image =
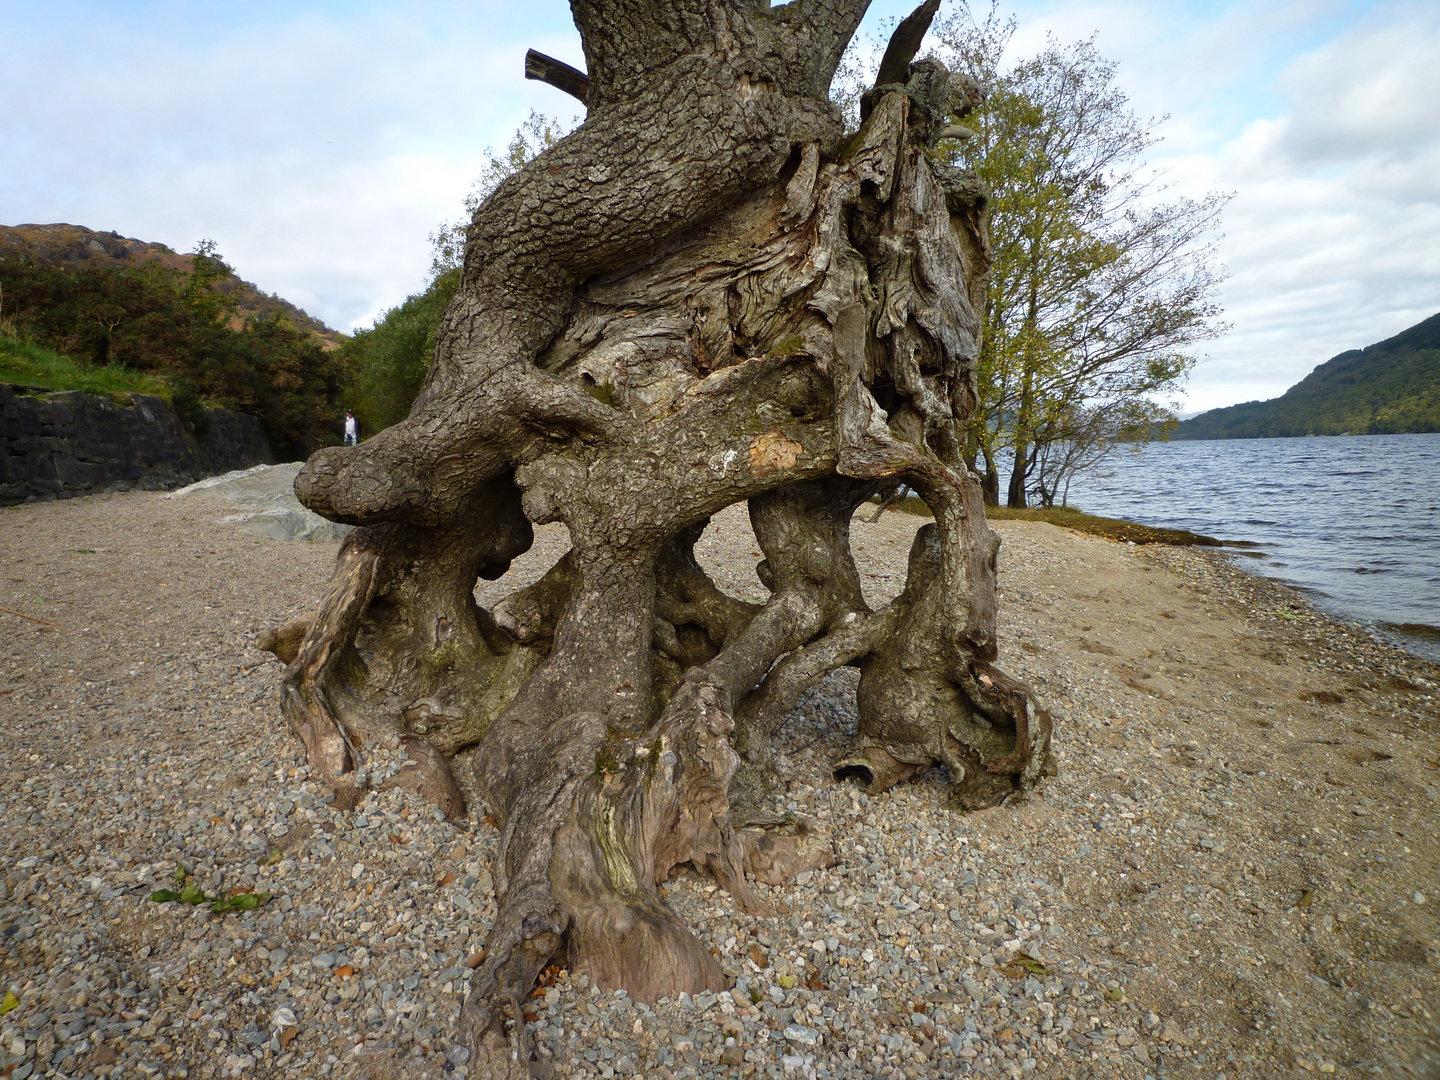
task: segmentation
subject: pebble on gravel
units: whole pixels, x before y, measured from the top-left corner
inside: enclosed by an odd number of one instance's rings
[[[782,887],[756,886],[778,915],[752,919],[688,867],[666,884],[669,901],[719,957],[733,990],[644,1004],[563,973],[527,1006],[533,1044],[559,1077],[1238,1077],[1333,1071],[1371,1075],[1423,1056],[1440,990],[1440,925],[1421,888],[1439,878],[1434,813],[1436,671],[1318,613],[1292,592],[1249,578],[1213,553],[1118,546],[1043,526],[1001,524],[1002,665],[1033,683],[1055,711],[1059,773],[1029,798],[967,817],[949,810],[941,770],[873,799],[829,779],[828,763],[855,730],[855,675],[838,672],[808,694],[777,737],[787,790],[776,811],[819,817],[834,828],[839,864]],[[0,605],[60,624],[6,622],[0,645],[0,819],[5,822],[0,882],[0,1076],[167,1078],[367,1076],[378,1061],[406,1076],[466,1077],[470,1063],[450,1037],[494,912],[495,831],[478,819],[449,825],[404,790],[373,793],[350,815],[329,807],[275,708],[279,665],[253,647],[257,633],[307,609],[330,576],[335,544],[274,544],[219,527],[197,507],[137,493],[5,510]],[[853,524],[857,561],[874,604],[900,590],[914,518]],[[699,554],[723,588],[760,600],[743,509],[726,511],[700,541]],[[212,897],[250,888],[271,898],[255,910],[225,914],[146,898],[183,878]],[[482,584],[482,604],[538,576],[565,547],[553,526],[502,580]],[[400,750],[374,747],[366,769],[378,781],[400,764]]]

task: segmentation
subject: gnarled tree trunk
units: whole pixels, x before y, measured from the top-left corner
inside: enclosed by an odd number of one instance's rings
[[[303,502],[334,519],[357,524],[315,617],[276,631],[270,644],[288,661],[283,706],[317,770],[350,799],[365,785],[365,745],[386,735],[411,739],[412,781],[451,813],[462,812],[445,761],[465,745],[480,745],[478,785],[503,832],[495,877],[500,911],[461,1020],[481,1075],[524,1074],[531,1060],[518,1005],[551,959],[641,999],[722,987],[722,972],[664,902],[657,886],[682,861],[708,871],[744,910],[760,909],[746,874],[771,882],[834,858],[814,827],[787,838],[739,828],[772,788],[770,737],[806,688],[841,665],[860,668],[860,736],[835,769],[877,791],[938,763],[949,767],[960,806],[993,805],[1048,769],[1050,720],[1028,689],[996,669],[995,538],[986,525],[979,482],[963,463],[963,431],[974,404],[978,288],[987,267],[983,192],[971,177],[931,166],[925,149],[977,94],[933,61],[911,62],[936,0],[901,24],[850,138],[826,97],[830,80],[867,0],[800,0],[776,9],[737,0],[572,0],[589,73],[532,56],[526,70],[583,97],[590,113],[582,127],[503,184],[474,215],[462,286],[446,316],[431,372],[409,418],[358,447],[317,452],[296,481]],[[849,549],[849,520],[857,505],[901,482],[920,492],[937,516],[916,538],[905,592],[882,611],[867,608]],[[770,599],[757,606],[723,595],[694,560],[692,546],[713,513],[747,500]],[[531,543],[530,523],[565,522],[574,547],[541,581],[484,612],[471,599],[475,576],[496,573]]]

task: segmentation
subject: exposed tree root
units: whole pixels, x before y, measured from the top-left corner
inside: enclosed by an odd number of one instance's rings
[[[334,579],[314,615],[271,632],[263,644],[287,661],[283,711],[342,805],[363,795],[365,746],[401,737],[412,762],[389,782],[417,790],[452,817],[465,812],[446,760],[473,745],[477,784],[501,832],[494,874],[499,908],[460,1023],[477,1076],[543,1076],[548,1068],[526,1036],[521,1003],[550,961],[644,1001],[726,985],[716,961],[665,903],[659,885],[683,862],[711,875],[743,911],[764,910],[750,881],[778,884],[835,860],[829,834],[815,822],[777,828],[765,811],[777,789],[773,736],[806,689],[841,666],[859,667],[859,734],[834,771],[876,793],[938,764],[950,769],[958,806],[989,806],[1031,786],[1050,768],[1051,719],[1029,688],[996,669],[996,550],[961,444],[975,399],[979,283],[987,268],[983,192],[972,178],[930,166],[926,146],[973,103],[975,90],[932,61],[911,62],[935,7],[932,0],[901,26],[884,62],[887,84],[865,95],[862,130],[843,143],[825,91],[865,0],[804,0],[761,12],[748,3],[574,1],[590,72],[562,71],[541,56],[539,77],[582,93],[591,113],[582,129],[507,182],[476,212],[463,283],[444,325],[431,373],[409,419],[362,445],[317,453],[296,482],[301,499],[332,518],[363,524],[342,547]],[[849,521],[865,500],[903,484],[920,492],[937,517],[916,535],[904,592],[880,611],[867,607],[850,550]],[[693,549],[711,514],[746,500],[770,597],[760,606],[726,596],[697,564]],[[531,523],[566,524],[574,547],[537,582],[484,611],[472,600],[476,576],[495,577],[531,543]]]

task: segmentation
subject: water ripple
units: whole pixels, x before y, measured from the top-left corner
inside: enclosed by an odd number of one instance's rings
[[[1187,442],[1150,445],[1135,453],[1119,453],[1101,468],[1074,481],[1070,501],[1088,512],[1252,542],[1285,563],[1284,580],[1324,595],[1326,609],[1386,628],[1417,654],[1440,660],[1440,640],[1402,628],[1440,625],[1440,579],[1434,572],[1440,557],[1440,510],[1432,493],[1440,488],[1440,434]],[[1240,564],[1262,573],[1280,566],[1255,558]]]

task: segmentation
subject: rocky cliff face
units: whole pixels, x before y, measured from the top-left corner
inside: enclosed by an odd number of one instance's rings
[[[79,392],[27,393],[25,388],[0,384],[0,505],[65,498],[108,490],[165,489],[212,475],[276,460],[257,417],[219,409],[210,411],[211,431],[202,439],[190,435],[170,405],[159,397],[129,394],[127,403]]]

